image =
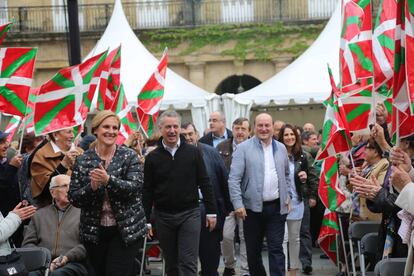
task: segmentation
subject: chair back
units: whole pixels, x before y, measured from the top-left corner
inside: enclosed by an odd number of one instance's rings
[[[49,250],[45,248],[41,247],[29,247],[27,248],[17,248],[16,251],[21,254],[23,260],[25,264],[27,269],[30,273],[32,271],[43,270],[48,270],[49,267],[51,262],[51,254]]]
[[[380,223],[375,221],[356,221],[358,222],[353,222],[349,227],[349,237],[353,239],[352,240],[356,241],[361,240],[363,236],[369,233],[377,233],[379,229],[380,225]]]
[[[361,253],[365,255],[376,255],[378,247],[378,233],[369,233],[365,235],[364,235],[361,240]]]
[[[405,264],[407,259],[405,258],[387,258],[389,259],[384,259],[377,263],[375,267],[375,275],[378,276],[393,276],[404,275]]]

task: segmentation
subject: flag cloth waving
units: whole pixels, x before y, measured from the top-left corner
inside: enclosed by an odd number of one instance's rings
[[[392,129],[391,133],[393,138],[393,142],[397,142],[398,139],[409,136],[414,133],[414,129],[412,126],[414,122],[414,118],[411,113],[410,109],[410,97],[408,92],[408,88],[410,80],[407,73],[410,69],[407,63],[412,63],[409,57],[414,58],[414,54],[406,54],[406,43],[411,40],[410,35],[406,35],[406,25],[411,25],[405,16],[411,16],[408,12],[404,11],[408,8],[408,1],[401,1],[403,0],[397,2],[397,12],[396,21],[397,29],[402,31],[396,32],[395,38],[394,71],[392,93],[393,108],[392,117]],[[408,52],[412,52],[411,48]],[[407,28],[410,30],[411,27]]]
[[[372,59],[372,29],[371,6],[371,0],[343,0],[343,17],[340,48],[340,57],[341,83],[341,87],[355,83],[359,78],[372,77],[374,69]]]
[[[104,64],[103,68],[102,77],[100,81],[99,88],[98,98],[97,103],[97,110],[109,110],[113,104],[116,95],[120,87],[120,79],[121,57],[121,45],[119,47],[110,52],[107,57]]]
[[[7,34],[7,33],[11,27],[12,23],[11,22],[0,26],[0,45],[1,45]]]
[[[336,249],[337,251],[336,244],[336,236],[339,232],[338,219],[336,213],[327,209],[326,208],[324,215],[318,238],[318,243],[320,247],[331,260],[336,264],[337,262]]]
[[[364,86],[362,85],[351,85],[357,89],[345,93],[340,96],[342,102],[346,120],[348,125],[348,131],[353,132],[364,131],[369,132],[369,127],[371,112],[373,104],[373,94],[372,96],[373,84],[368,84]],[[349,89],[345,87],[342,90],[343,93]]]
[[[32,80],[35,61],[35,57],[37,52],[37,48],[0,48],[0,112],[6,113],[12,115],[16,115],[21,117],[25,116],[27,103]]]
[[[118,92],[111,108],[112,111],[117,114],[121,122],[119,133],[117,140],[117,144],[122,145],[126,139],[128,139],[129,135],[130,135],[137,130],[137,125],[135,120],[131,111],[132,106],[128,104],[126,96],[122,84],[121,84]]]
[[[327,158],[323,161],[319,183],[318,190],[319,196],[321,200],[325,207],[332,211],[334,211],[345,201],[346,197],[341,191],[339,187],[340,183],[339,182],[339,178],[337,158],[334,156],[332,156]]]
[[[339,91],[338,90],[333,79],[330,69],[328,68],[329,73],[332,86],[332,91],[330,97],[323,103],[326,107],[326,111],[323,126],[322,138],[321,151],[317,157],[317,160],[321,160],[326,158],[330,156],[335,156],[340,153],[349,151],[351,148],[351,144],[350,135],[345,117],[345,113],[340,99],[338,96]]]
[[[167,67],[167,61],[168,55],[166,49],[157,67],[156,71],[152,74],[150,78],[143,88],[138,96],[138,105],[137,110],[138,118],[143,129],[146,133],[149,138],[152,135],[156,122],[164,93],[165,82]]]
[[[103,63],[108,53],[104,52],[91,58],[81,64],[62,69],[50,80],[40,87],[35,99],[34,118],[34,126],[36,135],[41,135],[62,129],[82,124],[85,120],[91,104],[97,85],[99,81]]]
[[[374,72],[375,86],[377,91],[381,86],[385,85],[389,87],[386,83],[392,80],[393,75],[395,42],[394,44],[396,25],[397,0],[381,0],[376,21],[372,39],[373,47]]]
[[[414,1],[410,0],[406,0],[405,3],[405,44],[406,42],[405,49],[405,63],[408,98],[409,98],[410,114],[414,117]]]
[[[15,134],[18,129],[19,125],[21,121],[21,117],[19,116],[13,115],[15,116],[12,116],[8,124],[5,129],[5,132],[10,134],[9,135],[7,138],[7,141],[10,142],[11,142]]]

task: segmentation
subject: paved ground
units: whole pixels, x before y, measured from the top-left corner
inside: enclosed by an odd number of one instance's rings
[[[320,259],[321,251],[322,250],[314,248],[313,255],[313,275],[318,276],[335,276],[337,272],[336,268],[333,263],[329,260],[324,259]],[[157,262],[152,262],[150,263],[151,269],[151,274],[149,275],[161,275],[161,263]],[[268,266],[267,256],[267,252],[263,252],[264,263],[266,267],[267,266]],[[221,263],[219,269],[220,276],[224,268],[224,266],[222,262]],[[298,275],[303,275],[300,273],[298,273]],[[238,275],[240,274],[235,274]]]

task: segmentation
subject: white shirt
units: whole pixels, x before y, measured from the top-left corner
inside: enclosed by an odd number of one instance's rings
[[[54,152],[55,153],[62,152],[62,150],[60,148],[55,142],[51,141],[50,140],[52,148]],[[69,150],[75,150],[76,148],[76,147],[72,142],[72,144]]]
[[[272,143],[266,145],[262,143],[264,154],[264,174],[263,197],[263,202],[275,200],[280,197],[279,196],[278,181],[278,177],[277,172],[275,166]]]
[[[162,143],[165,149],[174,157],[174,156],[180,145],[180,138],[179,138],[177,143],[174,147],[170,147],[164,143],[164,140],[162,140]]]

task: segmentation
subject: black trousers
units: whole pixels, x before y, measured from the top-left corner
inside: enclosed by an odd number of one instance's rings
[[[262,260],[262,248],[264,237],[266,237],[268,247],[269,265],[269,271],[271,276],[285,276],[285,257],[282,245],[284,237],[285,225],[287,214],[281,215],[280,212],[280,202],[278,198],[277,200],[270,202],[264,202],[262,212],[254,212],[248,209],[247,210],[247,216],[243,224],[246,244],[248,264],[249,268],[250,276],[266,276],[266,272]]]
[[[305,198],[303,199],[304,203],[304,213],[301,224],[300,235],[300,249],[299,258],[302,264],[302,267],[308,266],[312,266],[312,238],[310,228],[310,212],[309,199]]]
[[[131,276],[134,270],[134,260],[138,253],[140,248],[140,242],[138,241],[132,243],[126,246],[116,226],[110,227],[101,227],[100,229],[99,244],[87,243],[84,244],[88,254],[89,259],[94,271],[95,276],[111,276],[115,275],[120,276]]]
[[[162,212],[156,209],[154,211],[157,234],[163,254],[165,259],[166,273],[169,276],[197,276],[197,263],[199,247],[200,229],[200,210],[198,206],[197,208],[187,210],[179,213],[173,214]]]
[[[217,276],[219,275],[217,271],[220,261],[220,257],[221,251],[220,242],[222,239],[222,229],[217,228],[210,232],[208,227],[206,227],[206,215],[204,203],[200,203],[201,217],[201,231],[200,235],[199,256],[201,267],[201,276]]]

